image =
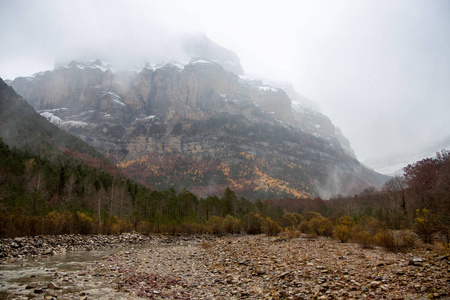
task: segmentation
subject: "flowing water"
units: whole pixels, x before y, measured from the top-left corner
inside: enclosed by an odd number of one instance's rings
[[[14,299],[27,298],[49,299],[53,296],[58,299],[87,297],[90,299],[131,299],[131,296],[126,296],[116,292],[112,295],[114,285],[106,278],[90,274],[89,269],[95,262],[100,261],[102,257],[119,251],[130,250],[138,248],[149,247],[150,246],[135,246],[127,248],[117,248],[111,249],[90,251],[68,252],[46,257],[29,257],[17,259],[12,259],[4,264],[0,264],[0,299],[4,298],[8,295]],[[49,286],[49,282],[56,282],[56,285],[61,288],[56,289]]]

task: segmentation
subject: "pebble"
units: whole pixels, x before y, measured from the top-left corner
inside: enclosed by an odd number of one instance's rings
[[[127,283],[121,285],[119,290],[126,293],[154,299],[237,299],[245,298],[256,299],[354,299],[364,298],[377,299],[426,299],[428,290],[439,288],[437,292],[441,298],[450,295],[449,271],[447,260],[440,257],[429,258],[422,254],[413,258],[404,253],[392,253],[380,248],[364,249],[355,244],[338,242],[328,238],[309,239],[304,237],[287,239],[273,238],[262,235],[238,237],[219,237],[209,241],[208,248],[196,242],[164,248],[142,249],[131,253],[123,252],[105,257],[93,270],[103,276],[112,276],[115,282]],[[417,276],[421,271],[434,279],[429,282],[422,276]],[[146,291],[158,290],[159,294],[147,294]],[[421,263],[426,261],[429,267]],[[408,263],[414,259],[413,265]]]
[[[84,244],[94,248],[106,245],[124,245],[130,241],[149,242],[154,246],[123,251],[105,256],[102,260],[93,263],[85,270],[73,272],[54,272],[54,279],[46,283],[31,282],[21,288],[42,299],[42,294],[54,293],[59,298],[74,286],[107,286],[116,291],[104,296],[113,299],[135,299],[139,298],[162,299],[363,299],[425,299],[431,297],[444,299],[450,295],[450,270],[448,257],[417,249],[412,253],[392,253],[377,247],[366,249],[351,243],[341,243],[331,239],[321,237],[314,239],[303,236],[292,238],[268,237],[264,235],[215,237],[211,236],[146,236],[133,234],[121,236],[90,236],[92,243],[85,237],[71,236],[60,237],[60,241],[70,241],[69,245],[58,244],[58,238],[23,238],[9,240],[1,245],[19,244],[18,252],[27,245],[46,245],[47,249],[83,249]],[[88,292],[76,292],[72,298],[98,299],[94,289]]]
[[[118,235],[79,235],[72,234],[52,236],[19,237],[13,238],[4,238],[0,239],[0,263],[5,263],[7,259],[12,259],[24,256],[50,256],[60,253],[76,251],[87,251],[99,249],[126,246],[132,244],[139,244],[153,242],[153,237],[136,233],[125,233]]]

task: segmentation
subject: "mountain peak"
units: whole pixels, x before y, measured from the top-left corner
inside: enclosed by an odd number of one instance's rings
[[[111,69],[111,65],[106,63],[105,63],[99,59],[95,59],[97,60],[87,60],[83,61],[73,60],[66,66],[64,67],[69,68],[75,68],[84,69],[89,68],[94,69],[98,69],[104,72]]]
[[[239,57],[232,51],[217,44],[211,40],[204,34],[197,35],[191,34],[186,34],[183,38],[183,49],[189,57],[193,58],[198,57],[217,62],[225,69],[236,74],[244,74],[244,71],[240,63]]]
[[[287,196],[304,197],[321,195],[324,189],[334,189],[327,194],[345,194],[354,193],[365,187],[384,183],[384,179],[366,169],[348,153],[336,128],[326,116],[308,109],[297,112],[292,109],[292,101],[284,90],[273,85],[232,73],[224,68],[220,61],[209,57],[195,56],[188,64],[170,63],[159,65],[148,65],[139,72],[124,73],[116,72],[98,72],[97,67],[105,67],[104,63],[96,61],[70,63],[71,67],[57,69],[30,80],[18,78],[11,85],[44,116],[63,129],[79,137],[105,153],[130,176],[154,189],[163,189],[175,186],[188,189],[202,196],[215,193],[229,186],[241,195],[254,199],[273,198]]]

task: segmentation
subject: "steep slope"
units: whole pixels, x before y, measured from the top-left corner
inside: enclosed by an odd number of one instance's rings
[[[129,175],[152,188],[161,189],[169,187],[187,188],[200,195],[219,193],[227,186],[250,198],[300,197],[325,196],[340,193],[345,194],[354,193],[366,187],[382,185],[386,178],[366,168],[355,159],[349,145],[341,146],[344,138],[327,117],[301,105],[292,110],[292,101],[284,90],[227,70],[217,61],[204,58],[194,58],[188,64],[172,63],[160,65],[147,65],[135,72],[121,73],[114,72],[99,61],[87,62],[73,62],[65,67],[37,74],[32,77],[15,79],[11,86],[45,117],[62,128],[86,141],[109,156]]]
[[[0,136],[7,145],[29,153],[32,155],[37,155],[50,160],[56,162],[66,155],[82,160],[85,163],[92,166],[102,168],[117,173],[118,170],[97,151],[86,143],[58,128],[36,112],[31,106],[0,78]]]

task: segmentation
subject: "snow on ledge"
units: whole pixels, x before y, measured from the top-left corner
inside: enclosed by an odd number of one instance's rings
[[[52,113],[48,111],[45,111],[41,113],[41,116],[45,117],[48,121],[55,125],[59,125],[58,126],[62,124],[62,119],[56,116]]]

